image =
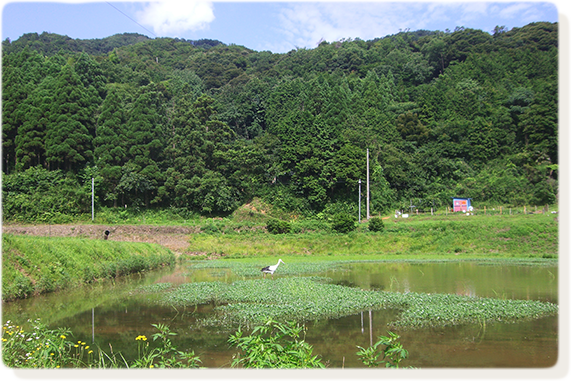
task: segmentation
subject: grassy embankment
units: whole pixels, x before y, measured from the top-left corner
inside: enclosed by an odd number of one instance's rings
[[[192,235],[188,251],[206,256],[218,255],[231,259],[244,259],[255,257],[294,257],[304,261],[308,257],[323,259],[397,259],[472,259],[495,258],[558,258],[558,220],[552,215],[485,215],[467,216],[461,215],[414,217],[407,219],[389,219],[384,221],[385,231],[375,233],[367,231],[366,224],[362,224],[356,231],[348,234],[338,234],[322,229],[308,227],[302,223],[291,225],[300,232],[280,235],[272,235],[256,231],[237,234],[231,228],[232,224],[223,220],[211,222],[217,229],[210,226],[210,233]]]
[[[155,244],[93,240],[74,238],[20,236],[3,234],[2,241],[2,300],[10,300],[53,291],[73,286],[90,283],[103,279],[110,279],[129,274],[146,271],[175,263],[175,255],[167,249]]]

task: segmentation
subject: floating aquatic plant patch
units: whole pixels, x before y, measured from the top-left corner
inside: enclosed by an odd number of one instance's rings
[[[341,271],[345,269],[344,266],[356,263],[407,263],[411,264],[420,263],[446,263],[473,262],[482,266],[505,265],[530,266],[552,266],[557,264],[557,260],[552,259],[534,258],[499,258],[477,259],[472,260],[466,259],[407,259],[389,260],[385,259],[369,260],[355,259],[347,260],[324,260],[313,262],[297,262],[291,258],[284,258],[285,264],[280,266],[275,276],[294,276],[299,275],[324,273],[328,271]],[[206,261],[189,261],[186,265],[188,269],[188,275],[191,275],[194,271],[207,269],[211,270],[210,275],[216,277],[222,278],[228,275],[227,271],[231,271],[235,275],[239,277],[261,277],[261,268],[270,264],[267,259],[259,259],[261,260],[243,262],[222,260]]]
[[[221,282],[198,282],[194,283],[183,284],[173,291],[170,292],[165,295],[162,300],[165,304],[176,306],[190,306],[194,305],[220,301],[221,302],[226,302],[224,295],[229,286],[228,284]]]
[[[189,264],[189,271],[197,270],[210,269],[214,270],[227,269],[231,270],[236,276],[243,277],[262,277],[261,268],[270,264],[276,263],[256,262],[239,262],[217,261],[198,261]],[[314,263],[298,262],[290,262],[286,264],[280,265],[279,269],[275,274],[287,276],[319,273],[339,268],[341,265],[351,263],[347,261],[323,261]],[[221,271],[217,273],[222,277],[226,274]],[[211,274],[218,274],[213,271]]]
[[[200,323],[215,326],[226,325],[233,326],[240,325],[249,326],[262,323],[270,319],[281,321],[291,320],[300,321],[307,321],[346,316],[366,310],[396,309],[401,311],[396,321],[392,322],[390,326],[405,328],[417,328],[429,326],[444,326],[468,323],[495,322],[513,322],[525,319],[533,319],[558,313],[558,306],[551,303],[526,300],[513,300],[473,297],[451,294],[405,293],[365,290],[328,283],[328,279],[320,277],[296,277],[288,278],[241,280],[230,284],[220,282],[202,282],[185,284],[167,293],[161,298],[161,302],[176,307],[214,302],[217,306],[213,315]]]

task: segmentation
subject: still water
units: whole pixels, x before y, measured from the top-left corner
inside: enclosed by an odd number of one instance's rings
[[[232,281],[237,278],[230,272],[219,269],[206,269],[190,271],[188,267],[180,267],[127,278],[113,284],[109,283],[3,304],[3,322],[9,319],[19,322],[40,317],[52,327],[69,327],[78,340],[93,342],[108,352],[111,344],[115,352],[121,351],[127,359],[136,355],[135,337],[143,334],[150,338],[155,331],[150,324],[165,323],[178,335],[173,338],[173,344],[179,349],[192,349],[201,358],[203,366],[210,368],[229,367],[235,350],[227,346],[228,332],[215,328],[193,329],[194,322],[212,313],[214,305],[204,305],[176,310],[171,307],[161,307],[149,300],[149,295],[133,292],[141,285],[169,282],[174,284],[210,280]],[[558,272],[556,266],[494,265],[471,262],[419,263],[372,263],[346,264],[314,275],[327,276],[338,284],[366,289],[405,292],[450,293],[473,296],[558,302]],[[549,367],[556,364],[558,353],[558,316],[554,316],[518,323],[474,324],[451,327],[408,330],[392,330],[401,336],[401,343],[409,352],[409,357],[401,365],[423,368],[452,368],[469,367],[486,368]],[[367,311],[347,317],[309,322],[306,340],[330,367],[364,367],[355,355],[358,346],[366,347],[375,342],[378,336],[387,334],[387,324],[396,320],[399,310]]]

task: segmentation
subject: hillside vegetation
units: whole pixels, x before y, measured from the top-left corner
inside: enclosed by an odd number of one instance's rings
[[[508,31],[500,26],[492,33],[459,27],[453,32],[425,31],[404,32],[371,40],[324,41],[315,49],[297,49],[281,55],[210,40],[192,41],[127,34],[100,40],[76,40],[48,33],[24,35],[15,41],[3,41],[2,64],[2,122],[3,220],[62,222],[91,211],[91,178],[95,178],[96,207],[165,208],[190,215],[228,215],[256,197],[284,211],[310,216],[346,211],[356,215],[359,179],[366,180],[366,150],[370,152],[372,214],[414,206],[425,210],[446,208],[453,196],[470,197],[479,205],[544,205],[558,202],[558,23],[535,23]]]

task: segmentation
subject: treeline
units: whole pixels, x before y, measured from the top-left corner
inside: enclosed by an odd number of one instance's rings
[[[498,26],[492,35],[479,30],[458,28],[453,32],[405,32],[368,41],[356,39],[321,43],[314,49],[296,49],[285,54],[263,53],[213,40],[190,41],[167,38],[149,39],[140,35],[117,35],[104,40],[74,40],[53,34],[25,35],[16,41],[3,41],[2,122],[3,207],[5,219],[40,213],[38,202],[50,197],[79,213],[89,211],[91,178],[95,177],[97,205],[179,208],[208,215],[229,213],[255,196],[282,208],[307,214],[356,209],[359,179],[366,180],[366,149],[370,150],[371,208],[374,213],[413,205],[427,209],[449,205],[453,196],[472,197],[475,203],[525,205],[557,202],[558,126],[558,23],[535,23],[508,31]],[[64,213],[55,206],[48,212]]]

